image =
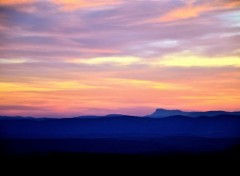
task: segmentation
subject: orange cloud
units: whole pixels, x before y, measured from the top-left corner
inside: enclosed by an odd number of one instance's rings
[[[225,2],[220,0],[214,0],[216,1],[211,1],[207,3],[197,5],[193,2],[189,3],[186,3],[185,5],[178,8],[176,8],[168,12],[159,18],[151,20],[153,22],[167,22],[174,21],[182,19],[187,19],[197,17],[202,14],[210,11],[221,10],[233,9],[238,7],[240,6],[240,2],[238,1]]]
[[[89,0],[52,0],[52,2],[56,4],[61,6],[63,10],[68,11],[84,8],[100,7],[105,6],[109,6],[121,3],[121,0]]]
[[[36,0],[1,0],[0,3],[0,5],[13,5],[24,4],[29,3],[36,2]]]
[[[174,21],[180,19],[186,19],[196,17],[200,15],[201,13],[212,10],[214,8],[208,5],[203,5],[201,6],[195,6],[197,7],[191,6],[187,6],[175,9],[176,10],[171,11],[164,15],[165,16],[160,17],[159,21],[163,22]]]
[[[53,3],[60,6],[61,9],[65,11],[78,10],[76,9],[89,8],[107,6],[115,5],[118,4],[122,3],[122,0],[48,0],[45,2]],[[42,2],[38,0],[1,0],[0,3],[0,5],[7,5],[5,6],[14,5],[25,4],[37,2]]]

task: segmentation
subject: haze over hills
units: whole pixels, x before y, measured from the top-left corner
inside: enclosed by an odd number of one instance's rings
[[[211,117],[221,115],[240,115],[240,111],[236,111],[232,112],[224,111],[218,110],[220,111],[190,111],[174,110],[170,110],[161,108],[157,108],[152,114],[144,116],[142,117],[155,118],[162,118],[172,116],[182,116],[195,117],[204,116]],[[104,116],[94,115],[86,115],[74,117],[71,118],[94,118],[111,117],[139,117],[137,116],[121,114],[109,114]],[[0,120],[3,119],[30,119],[35,117],[31,117],[13,116],[0,116]],[[40,119],[45,119],[49,117],[44,117],[42,118],[37,118]]]

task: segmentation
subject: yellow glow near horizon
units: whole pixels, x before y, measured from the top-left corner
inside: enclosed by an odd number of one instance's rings
[[[181,53],[177,54],[173,54],[162,58],[149,60],[144,62],[144,59],[130,56],[118,57],[101,57],[86,59],[74,59],[66,62],[68,62],[77,64],[98,65],[106,64],[123,65],[128,65],[142,63],[140,64],[147,65],[157,67],[166,67],[164,66],[171,67],[225,67],[229,66],[240,67],[240,57],[236,56],[222,57],[207,57],[196,55],[189,53]]]
[[[119,85],[126,85],[128,87],[136,87],[152,89],[166,90],[183,89],[189,88],[189,87],[178,85],[180,84],[167,83],[167,82],[149,81],[145,80],[129,79],[116,78],[112,78],[110,79],[106,79],[110,82]]]
[[[177,55],[172,55],[162,59],[160,59],[153,64],[156,65],[168,66],[187,67],[222,67],[231,66],[240,67],[240,57],[235,56],[229,57],[224,57],[210,58],[202,56],[191,55],[187,54],[181,54],[179,55],[175,54]]]
[[[31,84],[25,83],[27,84],[21,83],[0,83],[0,91],[3,92],[22,91],[48,91],[67,90],[72,90],[85,89],[94,88],[95,86],[88,85],[86,84],[82,84],[75,81],[62,81],[60,82],[49,82],[34,84],[29,83]]]

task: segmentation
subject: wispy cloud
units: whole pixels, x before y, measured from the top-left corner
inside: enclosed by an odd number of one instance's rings
[[[74,59],[67,61],[71,63],[87,64],[91,65],[108,64],[127,65],[132,64],[140,62],[140,59],[135,57],[95,57],[97,58],[83,59]]]
[[[68,11],[76,10],[80,9],[93,8],[105,8],[114,5],[119,4],[124,2],[121,0],[90,0],[92,1],[86,0],[49,0],[58,5],[59,5],[61,10]]]
[[[177,21],[177,20],[193,18],[197,17],[201,15],[207,14],[210,12],[222,10],[228,10],[235,9],[239,7],[240,7],[240,2],[235,0],[233,1],[220,0],[208,1],[201,1],[196,0],[192,1],[181,1],[183,2],[181,6],[174,8],[169,11],[158,18],[153,20],[155,22],[166,22]]]
[[[217,58],[209,57],[203,57],[198,55],[184,54],[185,53],[181,54],[170,55],[153,63],[156,67],[156,65],[168,66],[172,66],[188,67],[226,67],[231,66],[236,67],[240,67],[240,59],[238,56],[232,57],[215,57]]]
[[[17,5],[26,4],[36,2],[39,0],[1,0],[0,3],[0,5]]]

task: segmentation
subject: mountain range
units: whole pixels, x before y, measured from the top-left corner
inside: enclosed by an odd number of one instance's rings
[[[240,115],[240,111],[231,112],[223,111],[189,111],[189,112],[178,110],[170,110],[158,108],[155,112],[150,115],[146,116],[155,118],[171,116],[179,115],[193,117],[205,116],[212,117],[210,116],[225,115]]]
[[[159,108],[157,108],[152,114],[144,116],[142,117],[155,118],[162,118],[172,116],[181,116],[194,117],[198,117],[202,116],[211,117],[222,115],[240,115],[240,111],[229,112],[227,111],[189,111],[175,110],[171,110]],[[109,114],[104,116],[92,115],[88,115],[73,117],[71,118],[92,118],[115,117],[138,117],[136,116],[127,115],[121,114]],[[31,117],[13,116],[0,116],[0,120],[23,119],[31,119],[35,117]],[[45,118],[37,118],[40,119],[48,119],[48,117],[43,117]]]
[[[173,110],[157,109],[155,112],[147,116],[141,117],[116,114],[112,114],[105,116],[82,116],[71,118],[56,119],[52,118],[14,117],[0,116],[0,153],[43,153],[50,152],[105,153],[161,153],[181,151],[188,152],[195,152],[222,151],[230,147],[240,146],[240,112],[213,111],[203,112],[186,112],[178,110]]]

